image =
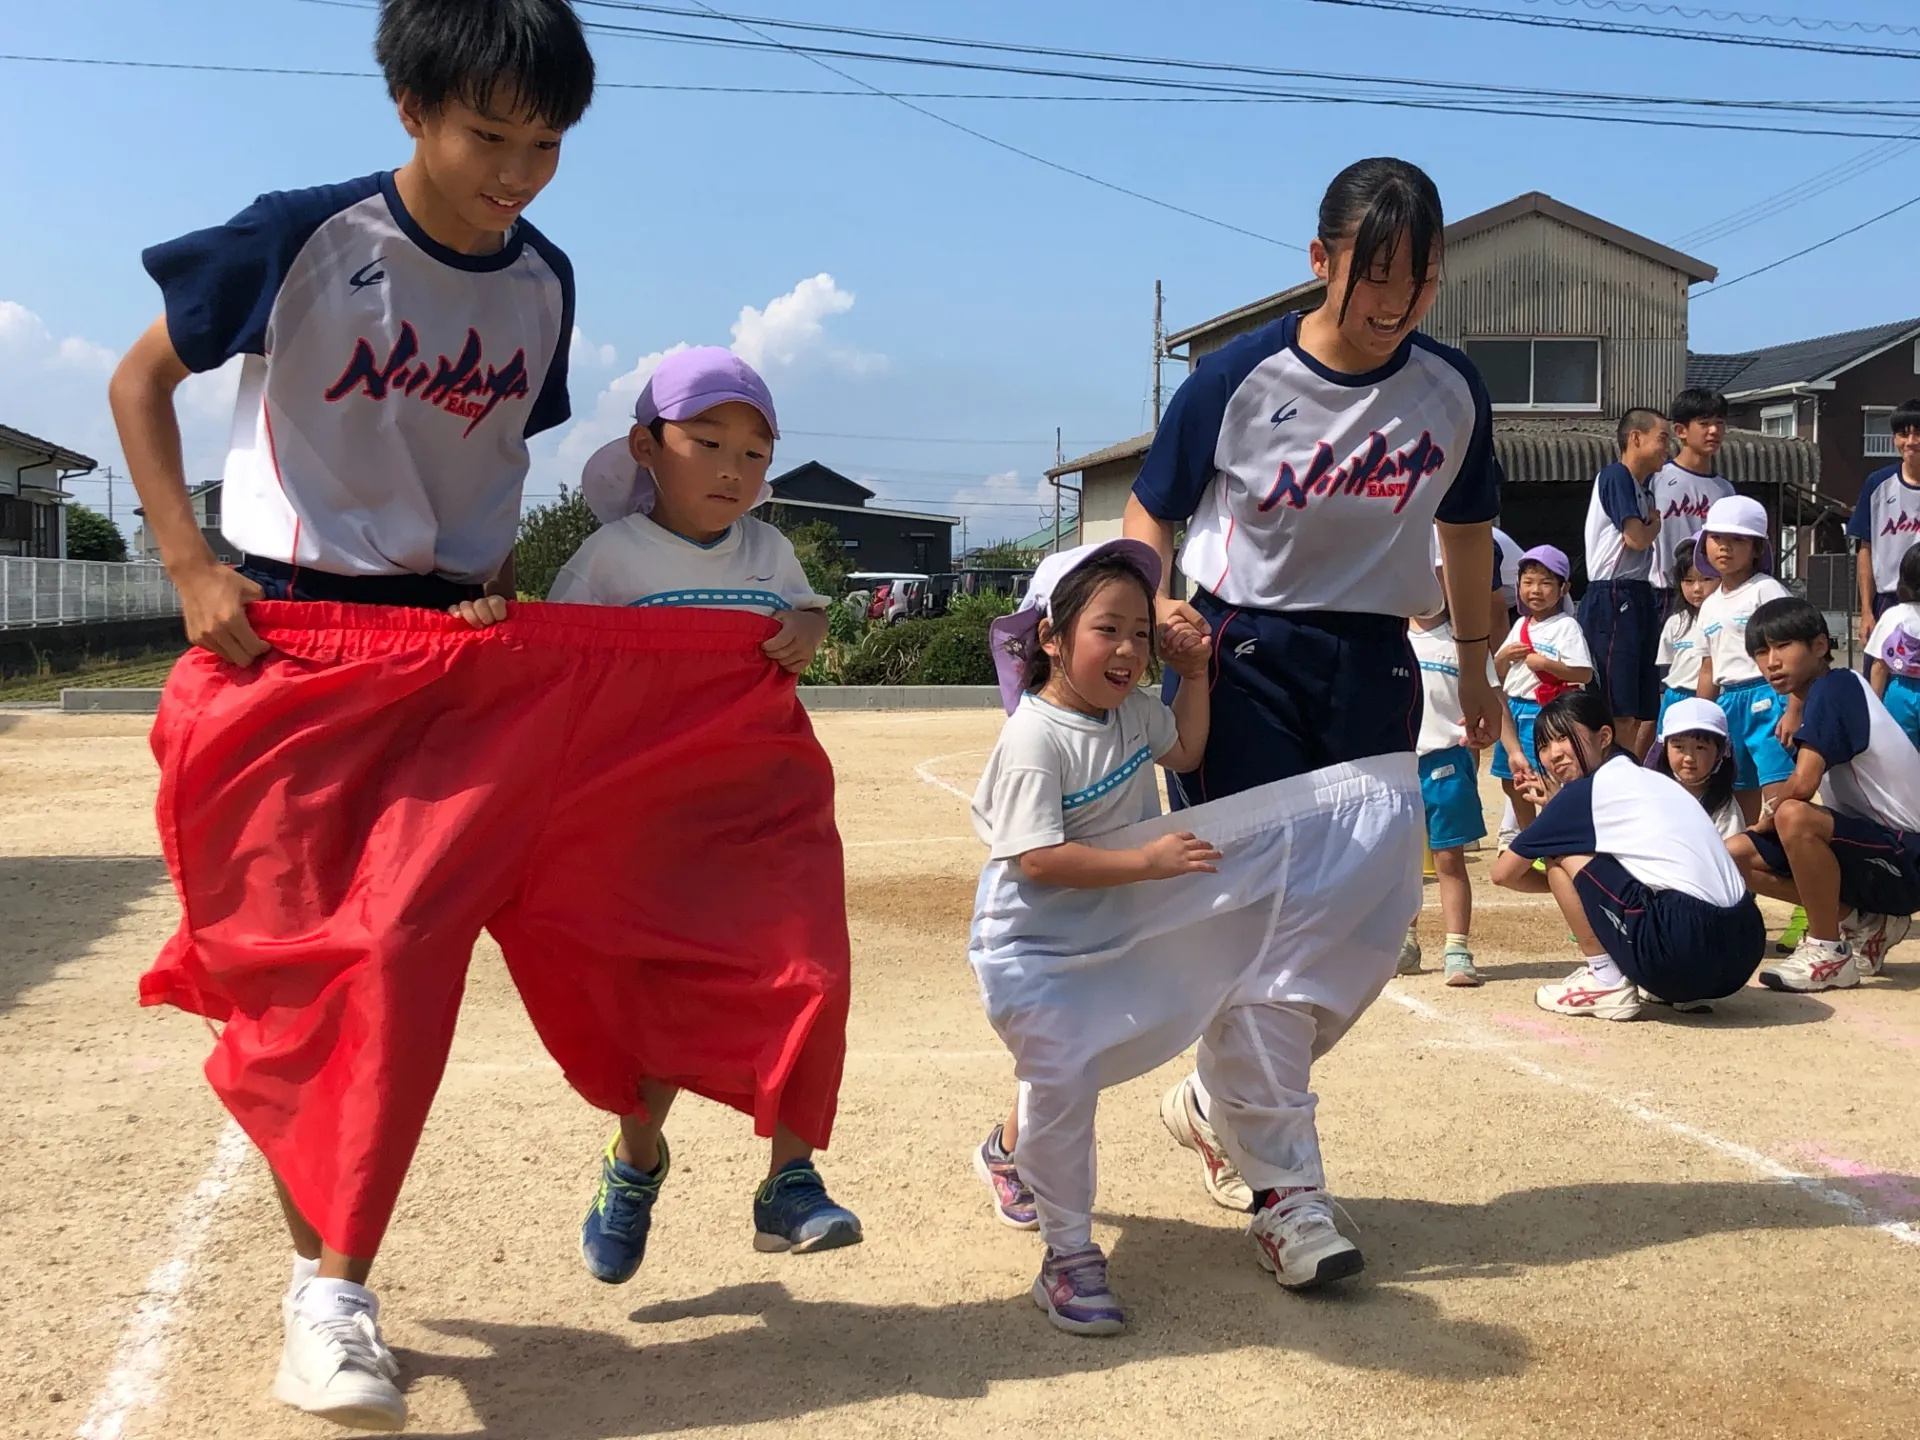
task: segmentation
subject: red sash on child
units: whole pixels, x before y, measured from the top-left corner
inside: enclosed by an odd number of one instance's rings
[[[1533,699],[1543,707],[1557,697],[1580,687],[1550,675],[1535,672],[1536,682]],[[1519,635],[1520,642],[1531,651],[1530,617],[1521,620]]]

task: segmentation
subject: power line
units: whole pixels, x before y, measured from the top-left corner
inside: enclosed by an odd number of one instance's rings
[[[1693,293],[1692,300],[1725,290],[1744,281],[1778,268],[1844,239],[1920,204],[1919,194],[1892,208],[1780,259]]]
[[[1703,19],[1719,24],[1738,22],[1751,25],[1770,24],[1776,27],[1818,31],[1920,36],[1920,26],[1895,25],[1891,23],[1763,14],[1689,7],[1668,3],[1651,3],[1647,0],[1551,0],[1560,5],[1582,4],[1586,9],[1673,16],[1691,20]],[[1529,4],[1540,4],[1544,0],[1524,0]]]
[[[1920,143],[1920,130],[1908,138],[1889,141],[1862,152],[1840,166],[1829,168],[1794,185],[1757,201],[1714,222],[1677,238],[1674,243],[1681,246],[1705,244],[1731,236],[1839,187],[1908,152]]]
[[[1316,4],[1510,24],[1520,26],[1647,38],[1670,39],[1731,46],[1870,58],[1920,60],[1920,50],[1897,50],[1874,46],[1741,34],[1723,31],[1701,31],[1584,19],[1572,16],[1527,15],[1418,0],[1310,0]]]

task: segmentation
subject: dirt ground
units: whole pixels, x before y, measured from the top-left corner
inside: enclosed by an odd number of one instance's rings
[[[1703,1016],[1564,1023],[1534,1009],[1532,987],[1571,968],[1573,952],[1545,902],[1490,891],[1478,856],[1476,950],[1492,981],[1480,991],[1447,991],[1433,972],[1399,982],[1321,1068],[1322,1125],[1333,1182],[1369,1264],[1342,1293],[1296,1298],[1258,1271],[1239,1218],[1207,1202],[1194,1160],[1162,1131],[1156,1103],[1177,1065],[1116,1091],[1103,1104],[1101,1226],[1133,1330],[1107,1342],[1054,1333],[1028,1298],[1038,1242],[994,1223],[969,1155],[1009,1096],[1010,1066],[982,1017],[963,950],[980,850],[962,799],[998,729],[995,715],[825,716],[818,727],[838,766],[857,970],[849,1066],[828,1180],[866,1222],[866,1245],[813,1257],[761,1256],[750,1247],[750,1196],[765,1160],[742,1117],[689,1100],[673,1116],[675,1163],[642,1274],[615,1290],[584,1275],[575,1239],[608,1123],[574,1099],[540,1049],[489,943],[477,951],[454,1060],[375,1277],[386,1330],[407,1368],[413,1435],[592,1440],[672,1434],[783,1436],[804,1420],[860,1437],[1011,1435],[1051,1418],[1085,1435],[1315,1437],[1912,1437],[1920,1423],[1920,1101],[1920,942],[1858,991],[1815,998],[1746,991]],[[136,1008],[133,985],[175,921],[150,817],[154,778],[141,719],[0,712],[0,1346],[0,1431],[16,1437],[316,1437],[341,1433],[270,1401],[288,1252],[259,1160],[232,1136],[198,1072],[209,1035],[195,1018]]]

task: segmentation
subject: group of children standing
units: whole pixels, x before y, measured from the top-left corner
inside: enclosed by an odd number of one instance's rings
[[[548,606],[507,605],[528,438],[565,422],[574,294],[567,257],[523,218],[593,94],[593,60],[567,0],[383,0],[376,52],[416,154],[399,170],[328,188],[263,196],[233,221],[147,251],[166,312],[126,355],[110,391],[125,450],[197,646],[171,676],[155,732],[162,838],[184,916],[141,996],[225,1021],[207,1075],[269,1161],[295,1250],[274,1394],[297,1408],[363,1429],[401,1429],[407,1407],[367,1280],[448,1054],[468,957],[482,927],[495,933],[540,1036],[584,1099],[619,1118],[579,1240],[588,1273],[615,1284],[637,1272],[671,1161],[663,1124],[684,1089],[750,1113],[770,1159],[750,1206],[757,1249],[806,1253],[861,1241],[861,1222],[829,1196],[812,1157],[830,1138],[844,1055],[850,965],[831,772],[791,688],[825,636],[825,612],[780,533],[754,519],[780,429],[765,381],[725,350],[669,356],[582,480],[602,527],[564,568]],[[1691,572],[1720,586],[1700,604],[1700,693],[1720,695],[1727,728],[1673,730],[1665,769],[1627,769],[1614,741],[1656,713],[1634,685],[1647,579],[1675,543],[1637,498],[1665,422],[1631,425],[1596,506],[1617,533],[1603,647],[1567,613],[1568,557],[1495,537],[1500,478],[1487,393],[1469,360],[1418,331],[1438,289],[1445,217],[1433,181],[1406,161],[1373,158],[1342,170],[1324,195],[1309,253],[1328,298],[1205,357],[1174,398],[1127,507],[1123,539],[1050,558],[993,641],[1010,718],[973,804],[988,851],[968,946],[989,1018],[1014,1055],[1017,1098],[975,1156],[999,1217],[1045,1242],[1032,1297],[1060,1329],[1106,1335],[1126,1324],[1091,1229],[1098,1094],[1198,1048],[1160,1108],[1173,1138],[1202,1156],[1211,1195],[1248,1212],[1255,1261],[1290,1290],[1354,1275],[1363,1257],[1336,1225],[1317,1133],[1311,1071],[1392,979],[1419,898],[1422,821],[1444,883],[1450,982],[1476,984],[1462,847],[1478,834],[1475,753],[1495,743],[1523,830],[1494,877],[1556,895],[1590,960],[1555,1008],[1622,1015],[1643,989],[1678,1004],[1725,992],[1759,939],[1749,889],[1802,896],[1828,982],[1890,939],[1915,869],[1900,831],[1920,827],[1920,762],[1888,755],[1893,722],[1865,682],[1827,673],[1825,632],[1759,583],[1764,532],[1738,499],[1707,507]],[[243,563],[217,563],[189,506],[172,395],[183,379],[244,356],[223,524]],[[1729,766],[1735,794],[1782,782],[1729,850],[1715,828]],[[1779,694],[1799,757],[1783,771],[1758,718]],[[1154,767],[1165,767],[1174,814],[1161,816]],[[1163,699],[1137,690],[1158,656]]]

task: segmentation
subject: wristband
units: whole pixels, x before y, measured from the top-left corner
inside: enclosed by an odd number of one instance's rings
[[[1489,642],[1491,637],[1487,636],[1466,638],[1455,636],[1456,646],[1476,644],[1485,644]]]

